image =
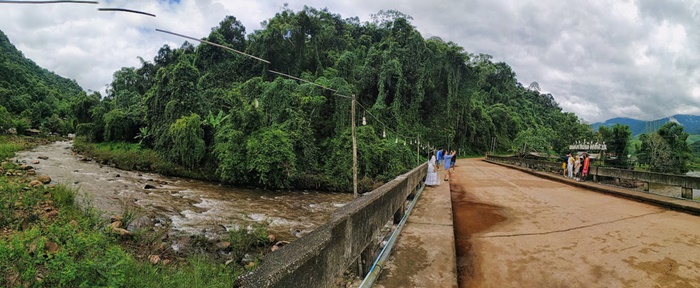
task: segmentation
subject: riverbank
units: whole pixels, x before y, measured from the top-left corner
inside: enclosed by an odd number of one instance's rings
[[[15,152],[32,147],[38,143],[47,144],[51,139],[17,137],[2,137],[0,141],[0,151],[3,155],[0,171],[0,214],[0,287],[108,286],[118,287],[232,287],[238,275],[255,267],[259,256],[270,250],[270,245],[274,239],[267,234],[262,226],[252,229],[239,229],[230,231],[227,238],[212,242],[201,236],[197,236],[173,239],[168,233],[169,225],[156,225],[152,223],[129,225],[135,218],[136,209],[125,209],[118,214],[103,215],[88,202],[82,202],[76,189],[62,185],[56,185],[54,181],[33,168],[46,158],[32,159],[30,163],[17,163],[15,159],[9,159]],[[191,249],[174,249],[184,244]]]
[[[216,172],[218,167],[211,164],[214,160],[195,169],[188,169],[172,162],[153,150],[145,148],[136,143],[113,142],[101,143],[92,143],[87,141],[82,137],[77,137],[73,144],[73,150],[82,155],[88,160],[125,170],[155,173],[168,176],[182,177],[225,184],[220,178]],[[291,190],[312,190],[317,191],[350,193],[353,188],[340,185],[337,180],[327,176],[306,171],[295,176],[291,181]],[[360,177],[358,184],[358,190],[362,193],[371,191],[384,184],[384,182],[370,177]],[[257,189],[261,187],[244,187],[250,189]]]

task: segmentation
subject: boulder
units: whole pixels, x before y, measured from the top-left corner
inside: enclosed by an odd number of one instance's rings
[[[267,236],[268,242],[272,243],[275,242],[276,238],[273,234],[270,234]]]
[[[34,160],[30,163],[35,164],[40,164],[40,161],[38,160]]]
[[[122,221],[123,219],[124,218],[120,215],[114,215],[110,217],[110,221],[113,222]]]
[[[55,210],[51,210],[53,211],[50,211],[44,214],[44,217],[48,219],[51,219],[56,217],[59,213],[59,211]]]
[[[37,175],[37,180],[41,181],[42,183],[46,184],[51,182],[51,178],[49,176],[45,175],[39,175],[38,177]]]
[[[150,184],[146,184],[143,189],[156,189],[156,188],[155,186]]]
[[[38,180],[32,180],[28,185],[32,187],[42,186],[42,182]]]
[[[27,169],[26,174],[30,176],[35,176],[37,174],[35,170],[31,169],[29,170],[28,171]]]
[[[121,227],[122,223],[121,221],[115,221],[108,225],[108,227],[110,227],[113,231],[117,231],[118,233],[117,229]]]
[[[133,236],[133,232],[127,230],[122,228],[114,228],[113,230],[118,233],[123,237],[128,237]]]
[[[149,255],[148,258],[150,263],[155,265],[156,264],[160,261],[160,256],[158,255]]]
[[[50,242],[46,242],[45,246],[45,250],[52,254],[55,254],[59,249],[59,247],[57,243],[48,241]]]
[[[231,247],[231,243],[227,241],[217,242],[216,245],[217,249],[221,250],[225,250]]]
[[[243,267],[246,269],[251,269],[255,267],[255,263],[254,262],[250,262]]]
[[[48,160],[50,158],[47,156],[45,156],[41,155],[43,156],[39,156],[36,158],[44,160]]]
[[[22,164],[24,165],[20,165],[20,169],[23,170],[27,170],[34,169],[33,166]]]

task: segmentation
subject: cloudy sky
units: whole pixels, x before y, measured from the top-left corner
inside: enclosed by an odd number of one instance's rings
[[[39,65],[78,82],[86,90],[104,91],[106,85],[111,82],[113,72],[124,66],[139,66],[138,55],[150,61],[163,44],[180,47],[183,39],[154,31],[158,28],[202,38],[227,15],[234,15],[245,25],[249,33],[260,28],[260,22],[270,18],[287,3],[296,12],[306,5],[317,8],[327,8],[345,18],[357,16],[363,21],[370,21],[370,15],[380,10],[395,9],[412,16],[412,22],[425,38],[435,36],[457,43],[471,53],[484,53],[492,55],[494,60],[507,62],[517,74],[518,80],[525,86],[537,80],[543,92],[551,93],[564,110],[573,112],[591,123],[615,117],[630,117],[645,120],[680,114],[700,114],[700,1],[692,0],[610,0],[588,1],[532,0],[515,1],[479,0],[426,1],[422,0],[358,0],[354,1],[322,0],[295,1],[251,0],[175,0],[103,1],[98,5],[56,4],[50,5],[22,4],[0,4],[0,28],[17,48]],[[157,14],[156,18],[135,14],[97,11],[98,7],[127,8]]]

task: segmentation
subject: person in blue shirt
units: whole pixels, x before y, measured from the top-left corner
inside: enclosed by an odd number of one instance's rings
[[[437,156],[437,164],[436,169],[437,167],[438,171],[443,158],[443,151],[441,148],[439,151],[438,149]]]
[[[456,151],[452,150],[451,154],[445,154],[443,157],[444,161],[445,175],[444,181],[448,181],[449,179],[449,170],[451,162],[450,159],[453,157],[455,157]]]

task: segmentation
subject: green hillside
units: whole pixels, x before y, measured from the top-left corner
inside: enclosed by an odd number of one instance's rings
[[[32,61],[24,57],[22,53],[15,48],[4,33],[0,30],[0,134],[7,133],[8,128],[15,127],[20,133],[29,128],[41,128],[51,132],[70,132],[74,128],[71,124],[72,115],[71,104],[72,99],[83,92],[82,88],[73,80],[67,79],[38,66]]]
[[[264,22],[263,28],[246,35],[245,27],[232,16],[226,17],[205,39],[269,60],[269,64],[209,45],[194,46],[187,42],[179,48],[163,46],[152,62],[144,61],[140,67],[126,67],[116,72],[107,98],[89,108],[94,112],[79,123],[78,132],[90,141],[141,141],[143,147],[154,149],[172,161],[195,171],[208,171],[211,177],[228,183],[276,188],[290,187],[341,190],[348,190],[352,182],[352,162],[350,128],[350,95],[357,95],[359,176],[367,188],[377,181],[385,181],[415,166],[417,136],[421,145],[454,149],[467,154],[483,154],[494,143],[496,151],[511,151],[519,149],[564,151],[572,141],[593,137],[589,127],[572,113],[564,113],[551,95],[523,87],[508,64],[493,61],[490,55],[469,53],[456,44],[436,37],[425,39],[412,25],[408,16],[396,11],[380,11],[371,22],[362,23],[356,18],[344,18],[331,12],[307,7],[301,11],[283,10]],[[279,76],[274,71],[296,76],[338,91],[332,92],[311,84]]]

